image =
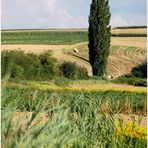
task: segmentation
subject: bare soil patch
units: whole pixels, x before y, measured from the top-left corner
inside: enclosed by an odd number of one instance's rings
[[[147,44],[147,38],[145,37],[112,37],[111,40],[111,44],[114,45],[125,46],[134,47],[138,47],[145,48],[146,50]]]
[[[116,114],[113,116],[114,120],[121,120],[125,123],[130,122],[132,122],[136,124],[139,124],[139,119],[140,121],[140,125],[146,127],[147,127],[147,117],[143,115],[142,117],[142,115],[132,114],[132,115],[120,113],[121,114]],[[30,120],[32,116],[33,112],[17,112],[13,114],[12,121],[14,124],[18,122],[24,123],[22,124],[25,125],[25,122]],[[38,117],[34,119],[31,125],[32,126],[41,125],[47,123],[50,119],[49,120],[49,115],[46,113],[39,113]],[[102,116],[102,114],[99,114],[99,118],[103,117]],[[110,115],[108,114],[105,115],[108,117],[110,117]]]
[[[142,62],[146,57],[147,38],[145,37],[112,37],[111,40],[111,45],[120,46],[120,47],[115,53],[110,55],[108,64],[109,74],[115,77],[129,73],[133,67]],[[81,54],[82,58],[88,58],[88,42],[82,42],[77,44],[71,45],[3,45],[1,46],[1,50],[6,50],[21,49],[25,51],[26,52],[32,52],[38,54],[44,51],[48,50],[52,50],[53,54],[53,56],[59,60],[60,61],[65,61],[63,60],[74,62],[78,64],[78,65],[87,69],[90,76],[92,75],[92,69],[89,63],[82,59],[76,56],[71,56],[73,55],[68,54],[68,52],[73,52],[73,48],[77,48],[77,49],[81,50]],[[135,51],[131,50],[125,51],[125,47],[136,47]]]
[[[132,28],[134,29],[113,29],[111,32],[114,34],[121,34],[119,33],[128,34],[146,34],[147,33],[147,29],[145,28],[134,28],[136,29]]]

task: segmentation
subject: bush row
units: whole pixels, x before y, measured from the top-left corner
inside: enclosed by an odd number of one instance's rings
[[[147,78],[147,61],[145,60],[144,62],[140,64],[133,68],[130,75],[141,78]]]
[[[124,26],[120,27],[116,27],[112,29],[133,29],[140,28],[138,29],[143,28],[147,28],[147,26]]]
[[[145,60],[144,62],[138,65],[132,69],[131,73],[123,76],[121,76],[114,80],[115,83],[125,83],[130,85],[139,86],[145,86],[146,88],[147,84],[147,61]]]
[[[14,50],[8,51],[10,50],[4,50],[6,51],[2,51],[1,58],[2,56],[2,63],[1,61],[2,71],[2,78],[3,78],[8,74],[9,74],[11,79],[15,79],[34,80],[47,80],[52,79],[59,76],[63,76],[70,79],[84,79],[88,77],[87,70],[84,68],[79,67],[79,66],[74,63],[68,62],[58,63],[58,61],[54,58],[52,57],[52,53],[51,51],[47,51],[38,55],[36,55],[32,53],[25,53],[24,51],[20,50]]]
[[[74,34],[78,35],[82,34],[86,34],[86,32],[84,31],[80,31],[76,32],[78,31],[73,32],[63,31],[64,32],[60,31],[39,31],[33,32],[29,31],[27,32],[2,32],[2,39],[5,38],[14,37],[12,38],[16,37],[20,37],[21,36],[22,38],[27,37],[38,36],[42,36],[40,37],[45,36],[49,36],[47,37],[51,36],[64,35],[76,35]]]
[[[83,79],[83,78],[87,79],[88,77],[88,73],[86,69],[81,67],[80,67],[74,63],[73,63],[67,61],[63,62],[60,66],[60,71],[63,73],[61,74],[67,78],[74,79]]]
[[[124,33],[121,33],[117,34],[113,34],[110,36],[115,37],[147,37],[147,34],[146,33],[142,34],[134,34]]]
[[[146,87],[147,85],[147,79],[138,78],[134,77],[129,77],[121,76],[114,80],[115,83],[120,84],[127,84],[137,86],[142,86]]]

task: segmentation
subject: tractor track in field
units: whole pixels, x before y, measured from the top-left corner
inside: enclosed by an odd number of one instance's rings
[[[32,52],[38,54],[44,51],[51,50],[53,53],[53,57],[57,58],[58,61],[66,61],[64,60],[77,63],[79,66],[84,67],[87,69],[89,75],[93,75],[92,74],[91,70],[92,71],[91,67],[89,63],[84,61],[85,60],[80,60],[79,58],[72,56],[68,54],[67,53],[68,50],[80,45],[84,43],[77,43],[79,44],[69,45],[2,45],[1,50],[6,50],[21,49],[25,51],[26,52]]]
[[[141,37],[141,38],[136,37],[130,38],[126,38],[116,37],[111,39],[111,45],[115,47],[116,46],[115,50],[111,48],[111,52],[109,57],[108,68],[108,73],[114,77],[116,77],[129,73],[133,67],[142,62],[146,59],[146,51],[147,53],[146,46],[146,38]],[[64,61],[64,60],[77,63],[78,65],[87,69],[89,75],[91,76],[92,74],[92,70],[90,65],[88,61],[87,63],[88,57],[88,42],[82,42],[77,44],[69,45],[3,45],[1,46],[1,50],[5,50],[20,49],[24,50],[26,52],[32,52],[38,54],[44,51],[51,50],[53,53],[53,57],[57,58],[59,62],[60,61]],[[73,52],[73,48],[77,48],[80,52],[79,53],[75,53]],[[87,59],[85,60],[82,59]]]

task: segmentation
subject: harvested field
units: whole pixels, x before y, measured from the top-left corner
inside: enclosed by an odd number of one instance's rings
[[[112,29],[112,33],[115,34],[146,34],[147,33],[147,29],[145,28],[140,28],[136,29],[132,28],[134,29]]]
[[[111,75],[114,77],[116,77],[130,72],[132,67],[145,60],[146,56],[146,38],[136,38],[138,37],[132,38],[115,38],[117,37],[113,38],[112,37],[111,44],[110,54],[108,68],[109,75]],[[25,52],[32,52],[37,53],[37,54],[42,52],[45,50],[52,50],[53,52],[53,56],[59,60],[59,61],[66,60],[73,62],[76,62],[79,66],[87,68],[89,75],[92,75],[91,68],[90,64],[86,61],[88,61],[88,44],[87,42],[83,42],[81,43],[70,45],[3,45],[1,46],[1,50],[9,50],[21,48],[20,49],[25,50]],[[77,53],[73,53],[73,48],[76,48],[80,51]]]
[[[111,44],[114,45],[124,46],[135,47],[140,47],[146,49],[147,45],[147,38],[145,37],[112,37]]]

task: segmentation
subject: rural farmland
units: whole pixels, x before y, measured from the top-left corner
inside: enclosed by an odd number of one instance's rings
[[[113,0],[76,0],[72,1],[64,0],[2,0],[1,29],[1,147],[4,148],[147,148],[147,40],[147,1],[131,0],[127,1]]]
[[[2,147],[10,147],[15,143],[15,147],[26,147],[39,145],[46,147],[64,146],[69,147],[73,146],[78,147],[98,147],[106,144],[110,147],[124,147],[128,144],[146,147],[146,104],[147,106],[146,98],[147,94],[146,87],[136,86],[125,84],[116,84],[115,82],[116,78],[131,72],[132,68],[145,61],[147,52],[146,41],[146,36],[140,37],[137,35],[134,37],[112,37],[110,50],[109,61],[107,67],[107,75],[111,75],[113,77],[110,81],[105,78],[92,77],[92,70],[89,61],[87,36],[87,32],[84,28],[79,30],[20,30],[2,31],[2,44],[1,46],[2,58],[9,61],[6,57],[12,54],[12,61],[17,63],[11,74],[7,73],[4,76],[2,80],[2,129]],[[26,59],[31,60],[28,56],[31,56],[36,62],[38,57],[42,57],[48,54],[49,49],[53,53],[48,55],[57,60],[58,64],[64,61],[74,62],[81,67],[87,68],[86,69],[90,78],[80,79],[68,79],[63,77],[55,76],[48,78],[48,74],[42,81],[42,77],[36,81],[32,77],[36,77],[36,73],[34,74],[29,71],[30,64],[25,64]],[[113,33],[134,34],[146,34],[145,29],[117,29],[112,30]],[[29,79],[28,79],[20,75],[28,71]],[[21,61],[24,61],[25,70],[20,67],[16,67],[21,65]],[[17,69],[23,73],[17,75]],[[131,136],[131,140],[127,143],[129,135]],[[11,78],[12,74],[19,77]],[[20,55],[23,58],[16,60]],[[72,49],[77,49],[77,52],[76,52]],[[136,141],[134,143],[132,139]]]
[[[92,72],[91,67],[88,61],[88,42],[85,42],[87,39],[86,33],[84,38],[83,30],[73,30],[71,34],[71,30],[65,30],[63,34],[62,35],[61,30],[56,30],[56,32],[52,31],[52,35],[54,35],[55,36],[51,36],[51,42],[50,45],[44,45],[46,44],[44,38],[40,40],[40,36],[38,39],[34,40],[30,40],[30,38],[28,35],[29,42],[22,39],[23,33],[18,36],[22,40],[17,40],[17,35],[15,40],[16,44],[9,43],[9,42],[5,44],[5,41],[12,41],[13,35],[11,36],[10,34],[10,38],[9,40],[4,38],[4,43],[3,40],[3,35],[2,38],[2,45],[1,49],[4,50],[22,49],[26,52],[40,53],[45,50],[52,50],[53,52],[53,56],[60,61],[63,60],[68,60],[72,62],[76,62],[79,65],[86,68],[88,71],[89,75],[92,75],[91,70]],[[112,37],[111,39],[110,58],[109,56],[108,71],[109,75],[111,75],[115,77],[129,73],[133,67],[142,62],[146,59],[147,40],[146,37]],[[73,52],[73,48],[77,48],[79,51],[79,53],[75,53]],[[124,29],[126,33],[129,31],[128,33],[133,32],[128,29]],[[37,33],[38,31],[32,30],[34,31],[29,30],[30,34],[33,32]],[[138,34],[140,33],[139,28],[138,29],[134,29],[132,30],[137,30]],[[65,33],[70,35],[65,38],[64,33]],[[68,42],[67,43],[67,38],[72,41]],[[29,41],[33,42],[32,44],[28,43],[31,42]],[[10,32],[13,34],[12,31],[7,31]],[[48,31],[45,31],[47,33],[48,35]],[[80,38],[76,40],[75,38]],[[75,45],[75,42],[79,42],[77,43]],[[80,34],[76,34],[80,32]],[[46,40],[49,42],[50,40]],[[37,44],[35,43],[39,43],[39,45]],[[113,30],[114,31],[117,29]]]

